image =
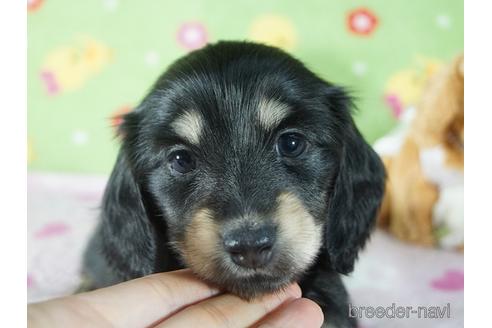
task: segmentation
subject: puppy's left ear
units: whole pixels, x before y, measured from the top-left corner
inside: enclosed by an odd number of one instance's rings
[[[339,90],[342,94],[335,98],[335,103],[330,106],[339,118],[343,128],[343,134],[340,165],[333,190],[329,199],[329,206],[327,223],[325,227],[325,250],[332,266],[337,272],[344,274],[352,272],[359,250],[363,248],[375,223],[377,214],[382,201],[384,191],[385,177],[384,167],[379,157],[363,138],[357,128],[350,114],[350,108],[351,102],[348,96]]]

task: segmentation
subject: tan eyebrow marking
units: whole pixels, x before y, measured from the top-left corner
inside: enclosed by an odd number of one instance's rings
[[[289,113],[291,111],[287,105],[276,100],[268,99],[264,98],[260,100],[258,108],[258,115],[259,121],[262,126],[267,129],[276,127]]]
[[[194,145],[198,145],[201,134],[202,134],[203,122],[201,115],[197,111],[193,110],[192,111],[188,111],[178,117],[171,125],[174,130],[178,135],[187,140]]]

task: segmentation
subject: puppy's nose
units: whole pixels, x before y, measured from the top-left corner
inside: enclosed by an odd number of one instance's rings
[[[275,240],[275,229],[272,227],[266,227],[254,230],[248,229],[239,229],[227,234],[224,238],[224,245],[225,249],[230,255],[233,262],[243,267],[255,269],[265,267],[272,257],[272,251]]]

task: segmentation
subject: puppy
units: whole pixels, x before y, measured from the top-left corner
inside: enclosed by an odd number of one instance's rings
[[[357,324],[348,314],[348,297],[339,275],[352,272],[359,249],[363,247],[373,227],[384,189],[384,168],[378,156],[362,138],[351,117],[352,101],[343,89],[322,80],[291,56],[276,48],[246,42],[220,42],[189,54],[174,63],[158,80],[139,106],[125,117],[120,129],[122,146],[104,195],[100,224],[85,254],[85,273],[94,289],[153,273],[187,267],[204,280],[247,299],[278,290],[295,281],[299,282],[304,296],[318,302],[330,324],[337,327],[353,327]]]

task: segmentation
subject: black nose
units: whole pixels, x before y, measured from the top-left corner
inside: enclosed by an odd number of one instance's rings
[[[256,269],[266,266],[272,257],[272,251],[275,240],[275,229],[272,227],[265,227],[258,229],[251,229],[245,228],[236,230],[229,233],[224,237],[224,246],[226,250],[230,255],[233,262],[243,267]]]

